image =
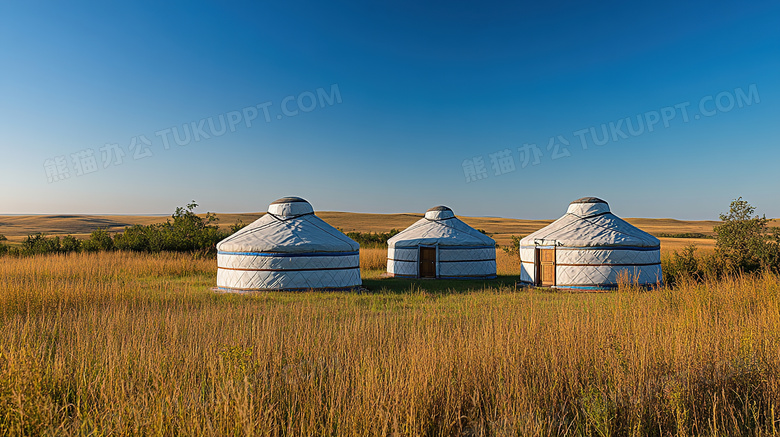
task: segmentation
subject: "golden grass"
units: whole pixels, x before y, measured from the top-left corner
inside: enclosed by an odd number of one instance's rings
[[[0,434],[289,435],[517,435],[771,434],[778,432],[780,400],[780,278],[770,275],[650,292],[629,290],[607,294],[560,294],[489,289],[476,292],[428,293],[422,281],[418,292],[394,294],[310,293],[215,294],[209,290],[215,280],[215,261],[185,255],[100,254],[1,259],[0,272]],[[499,270],[510,268],[499,254]]]
[[[362,272],[378,270],[386,271],[387,267],[387,248],[360,248],[360,266]]]
[[[716,239],[696,238],[672,238],[662,237],[658,239],[661,241],[661,254],[664,255],[672,253],[675,251],[680,251],[690,245],[695,245],[699,251],[706,252],[711,252],[715,250],[716,244]]]
[[[631,218],[624,218],[627,222],[649,233],[653,234],[666,233],[670,234],[687,233],[699,233],[714,236],[713,227],[719,223],[718,221],[687,221],[672,219]]]
[[[496,251],[496,256],[497,274],[500,275],[513,276],[520,275],[520,264],[518,255],[510,254],[499,248]]]

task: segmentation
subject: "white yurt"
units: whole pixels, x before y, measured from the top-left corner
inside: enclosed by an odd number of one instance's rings
[[[611,213],[608,203],[596,197],[586,197],[571,202],[565,215],[549,225],[520,240],[521,280],[525,284],[558,288],[583,289],[606,289],[616,287],[620,278],[642,285],[653,285],[662,281],[660,258],[660,241],[655,237],[633,226]]]
[[[496,264],[495,241],[457,218],[449,207],[438,206],[428,210],[424,217],[403,231],[388,240],[388,258],[387,271],[389,275],[397,277],[455,279],[496,278]]]
[[[217,244],[217,287],[226,291],[344,289],[361,286],[359,262],[359,244],[316,216],[310,203],[298,197],[286,197],[269,204],[268,213],[234,234]]]

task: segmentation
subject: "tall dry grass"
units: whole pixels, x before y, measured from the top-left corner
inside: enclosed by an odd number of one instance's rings
[[[500,249],[497,249],[496,254],[497,275],[506,275],[511,276],[520,275],[520,260],[518,255],[512,254],[508,254],[504,251]]]
[[[0,269],[0,433],[7,435],[73,434],[336,435],[517,435],[776,434],[780,401],[780,279],[774,276],[736,278],[716,283],[683,285],[677,290],[642,292],[629,289],[613,294],[560,294],[492,289],[466,294],[265,293],[252,296],[213,294],[209,289],[214,283],[214,260],[195,260],[186,255],[102,254],[3,259]]]
[[[360,248],[360,267],[362,272],[374,271],[377,270],[386,271],[387,267],[387,248]]]

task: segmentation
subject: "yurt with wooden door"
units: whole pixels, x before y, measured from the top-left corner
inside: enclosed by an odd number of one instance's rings
[[[359,262],[359,244],[316,216],[310,203],[298,197],[285,197],[271,203],[266,214],[249,225],[217,244],[217,285],[219,289],[226,291],[351,289],[361,285]]]
[[[660,242],[657,238],[637,228],[614,215],[605,201],[594,197],[586,197],[571,202],[565,215],[544,228],[529,235],[520,241],[521,282],[537,286],[574,289],[607,289],[616,287],[620,279],[646,286],[661,283]]]
[[[424,217],[403,231],[388,240],[388,257],[387,270],[388,274],[395,277],[418,278],[459,279],[491,279],[496,277],[496,263],[495,240],[468,225],[456,217],[451,209],[445,206],[438,206],[428,210]]]

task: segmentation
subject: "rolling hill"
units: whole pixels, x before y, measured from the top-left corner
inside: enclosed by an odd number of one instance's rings
[[[40,232],[49,235],[72,235],[83,238],[97,228],[104,228],[111,232],[121,232],[125,227],[137,224],[145,225],[164,222],[169,216],[112,215],[20,215],[18,216],[0,216],[0,234],[5,235],[12,244],[21,242],[26,236]],[[363,232],[384,232],[394,229],[403,229],[420,219],[424,215],[415,213],[381,214],[322,211],[316,214],[334,226],[346,232],[354,231]],[[549,224],[553,220],[531,220],[489,217],[459,217],[474,228],[484,230],[493,236],[500,245],[509,244],[512,235],[527,235]],[[714,235],[712,230],[717,221],[687,221],[672,219],[626,218],[628,222],[654,235],[692,233]],[[671,238],[665,237],[661,239],[664,250],[673,250],[681,248],[688,244],[694,243],[701,248],[714,248],[714,240],[710,238]],[[250,223],[265,213],[222,213],[217,215],[220,226],[228,226],[239,220]],[[772,225],[779,226],[780,222],[774,220]]]

